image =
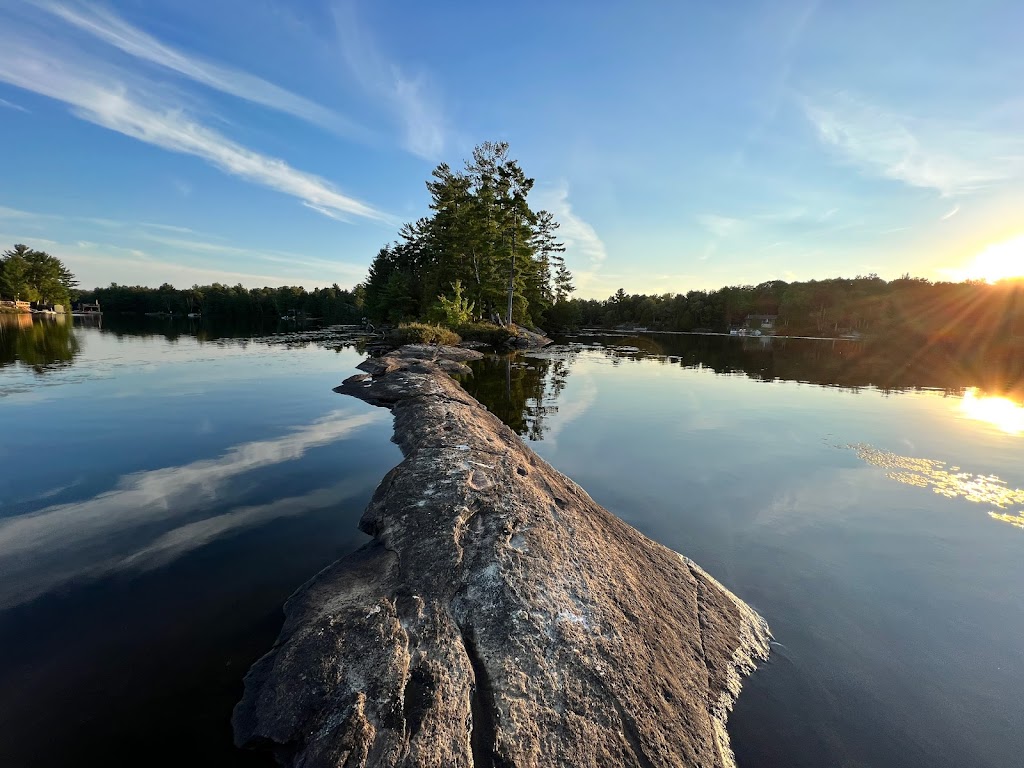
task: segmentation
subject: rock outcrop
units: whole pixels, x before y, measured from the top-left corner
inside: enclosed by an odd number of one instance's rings
[[[517,327],[516,334],[510,341],[510,346],[519,349],[539,349],[544,347],[553,343],[552,339],[542,332],[538,330],[532,330],[521,327]]]
[[[458,766],[484,768],[563,766],[697,766],[725,768],[734,764],[724,723],[744,676],[768,653],[768,629],[760,617],[690,560],[648,539],[594,502],[580,487],[539,458],[525,443],[443,372],[480,353],[456,348],[412,347],[362,364],[369,373],[348,378],[337,390],[391,409],[404,460],[381,481],[359,525],[374,541],[310,579],[286,604],[286,621],[274,649],[252,667],[233,721],[238,745],[272,747],[282,764],[310,768],[373,766]]]

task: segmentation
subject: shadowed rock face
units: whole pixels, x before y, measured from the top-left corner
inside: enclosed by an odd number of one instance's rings
[[[381,481],[359,525],[374,541],[315,576],[287,601],[285,624],[275,648],[252,667],[233,721],[238,744],[272,746],[282,764],[307,768],[350,766],[638,766],[698,766],[724,768],[734,765],[724,724],[742,679],[768,651],[768,628],[754,612],[689,560],[650,540],[596,504],[580,487],[551,467],[442,371],[477,355],[466,349],[413,347],[362,364],[371,374],[348,378],[337,390],[394,410],[395,439],[406,458]]]

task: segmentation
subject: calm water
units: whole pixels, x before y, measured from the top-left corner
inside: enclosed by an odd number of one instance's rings
[[[653,538],[696,559],[768,618],[777,640],[772,661],[748,680],[730,725],[740,766],[1002,766],[1019,764],[1024,744],[1019,692],[1024,690],[1024,490],[1024,403],[1021,359],[952,362],[938,350],[875,349],[854,343],[662,335],[637,338],[576,337],[554,352],[481,361],[465,386],[599,501]],[[387,413],[330,392],[363,356],[326,335],[274,337],[267,328],[246,339],[208,327],[113,325],[0,327],[0,453],[0,766],[162,764],[266,765],[265,758],[232,750],[228,721],[246,667],[274,641],[286,595],[320,568],[364,541],[355,524],[376,483],[399,459]]]

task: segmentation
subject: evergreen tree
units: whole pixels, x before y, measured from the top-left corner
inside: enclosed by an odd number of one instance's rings
[[[427,182],[432,215],[400,229],[398,242],[382,249],[374,260],[366,285],[366,309],[372,318],[391,321],[428,315],[436,303],[434,298],[458,283],[466,304],[473,306],[476,316],[525,323],[535,322],[555,301],[558,291],[551,265],[563,267],[563,285],[571,285],[571,278],[560,254],[565,250],[554,234],[558,225],[550,213],[532,211],[527,198],[535,183],[509,155],[507,142],[486,142],[475,148],[463,171],[456,171],[444,162],[435,168]],[[397,271],[403,278],[392,278]]]
[[[23,244],[17,244],[12,249],[5,251],[0,261],[0,293],[10,298],[69,306],[72,293],[78,284],[74,276],[61,260],[43,251],[34,250]]]

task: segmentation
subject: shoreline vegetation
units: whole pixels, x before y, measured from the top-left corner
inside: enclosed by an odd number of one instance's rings
[[[557,332],[593,328],[662,331],[729,333],[730,328],[743,327],[750,315],[776,315],[776,335],[836,338],[852,334],[862,337],[919,335],[926,338],[995,337],[1024,340],[1024,281],[934,283],[922,278],[903,277],[888,281],[875,276],[794,282],[772,281],[756,286],[729,286],[717,290],[655,295],[617,293],[605,299],[570,299],[571,323],[560,322],[552,313],[542,315],[538,326]],[[184,289],[113,285],[79,293],[79,301],[101,301],[105,313],[186,317],[190,312],[232,321],[260,321],[291,317],[321,320],[326,323],[357,324],[368,318],[382,320],[367,313],[365,283],[348,290],[336,286],[309,291],[293,286],[253,289],[216,283]],[[395,326],[417,324],[454,330],[479,324],[480,329],[497,327],[492,323],[440,323],[412,315],[399,315]]]

